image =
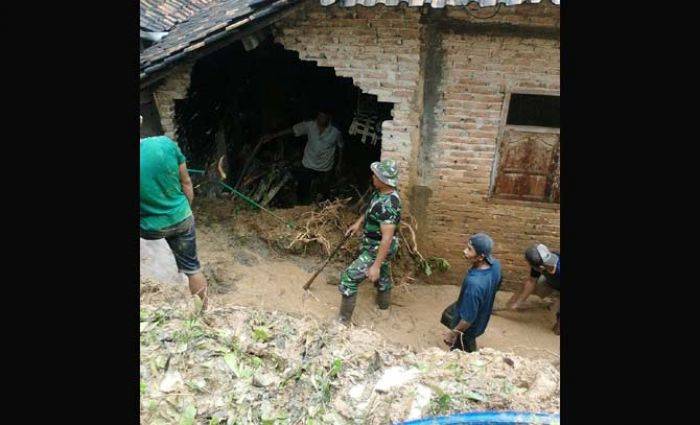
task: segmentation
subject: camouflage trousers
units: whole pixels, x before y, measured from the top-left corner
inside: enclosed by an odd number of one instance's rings
[[[341,274],[339,286],[339,290],[343,295],[348,296],[356,294],[358,290],[358,285],[366,279],[368,270],[376,260],[376,256],[379,248],[380,242],[365,238],[362,244],[361,252],[357,259]],[[398,249],[398,238],[393,240],[386,259],[382,264],[380,268],[380,276],[375,286],[379,292],[384,292],[391,289],[392,285],[390,269],[390,262],[395,256]]]

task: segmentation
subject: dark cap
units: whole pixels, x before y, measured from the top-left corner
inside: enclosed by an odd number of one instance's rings
[[[495,259],[492,255],[493,246],[494,244],[492,238],[488,235],[484,233],[477,233],[470,237],[469,241],[471,245],[474,249],[478,255],[484,255],[485,259],[489,264],[493,264]]]

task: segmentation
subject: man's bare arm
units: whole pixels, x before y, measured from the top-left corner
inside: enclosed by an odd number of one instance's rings
[[[272,134],[271,134],[263,136],[263,143],[268,143],[280,137],[287,135],[294,134],[293,128],[288,128]]]
[[[444,342],[448,345],[453,345],[460,334],[463,334],[472,324],[468,322],[461,319],[457,325],[454,329],[449,330],[444,333]]]
[[[179,175],[182,188],[183,192],[187,198],[191,206],[194,198],[194,194],[192,182],[189,173],[187,169],[186,163],[183,162],[179,167]]]
[[[454,329],[454,331],[455,331],[463,333],[472,325],[470,323],[461,319],[457,325]]]
[[[527,281],[523,285],[522,289],[519,293],[515,293],[511,299],[509,300],[508,305],[511,308],[516,308],[524,301],[534,292],[536,285],[536,278],[528,277]]]
[[[365,217],[364,213],[355,223],[348,228],[345,234],[346,236],[351,233],[354,234],[358,231],[364,223]]]

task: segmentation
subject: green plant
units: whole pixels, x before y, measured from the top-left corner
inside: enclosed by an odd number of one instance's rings
[[[450,396],[445,393],[441,393],[434,401],[431,409],[433,414],[443,414],[448,412],[450,408],[452,401]]]
[[[239,362],[237,355],[234,353],[229,353],[223,356],[224,361],[239,379],[250,378],[253,374],[253,370],[247,368]]]
[[[332,378],[336,378],[342,369],[342,360],[336,358],[332,363],[332,364],[331,368],[329,372],[329,376]]]
[[[254,369],[256,369],[262,366],[263,362],[264,361],[260,358],[256,356],[251,356],[250,359],[252,366],[253,364]]]
[[[330,381],[326,378],[327,379],[323,379],[321,386],[322,399],[324,403],[326,403],[330,402],[331,396],[331,388]]]
[[[149,320],[157,324],[157,325],[161,325],[164,321],[168,319],[168,313],[160,309],[156,309],[158,310],[153,311],[151,315],[149,315]]]
[[[432,257],[427,260],[427,262],[433,267],[431,268],[436,269],[440,272],[444,272],[450,269],[451,265],[450,264],[446,259],[439,257]]]
[[[265,342],[269,340],[271,337],[268,332],[268,329],[267,329],[263,327],[255,327],[253,331],[253,338],[257,341],[261,342]]]
[[[195,419],[197,410],[194,406],[188,405],[181,414],[180,418],[179,425],[195,425]]]

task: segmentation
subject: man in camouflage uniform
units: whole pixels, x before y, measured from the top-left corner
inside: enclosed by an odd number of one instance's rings
[[[386,160],[381,162],[375,162],[371,164],[373,184],[376,190],[373,194],[366,212],[346,231],[346,235],[355,233],[363,226],[363,240],[359,257],[342,273],[339,288],[342,295],[340,314],[340,322],[349,323],[355,306],[358,286],[366,278],[373,282],[378,291],[377,302],[380,309],[388,309],[390,301],[390,293],[392,285],[390,274],[390,262],[394,257],[398,249],[399,244],[395,229],[400,225],[401,213],[401,201],[396,188],[398,180],[398,170],[394,160]]]

